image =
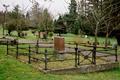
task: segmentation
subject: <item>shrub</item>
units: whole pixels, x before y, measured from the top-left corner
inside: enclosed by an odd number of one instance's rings
[[[49,32],[48,36],[49,34],[49,37],[52,37],[54,33],[53,32]]]

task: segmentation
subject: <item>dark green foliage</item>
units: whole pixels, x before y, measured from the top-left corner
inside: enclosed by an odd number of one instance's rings
[[[55,33],[60,33],[60,34],[68,32],[65,30],[67,29],[66,24],[66,22],[62,16],[59,16],[58,20],[55,20],[54,23],[54,27],[55,25],[54,30]]]
[[[52,32],[50,32],[48,33],[49,37],[51,37],[55,34]]]
[[[77,4],[75,0],[71,0],[71,2],[69,8],[69,13],[65,14],[64,15],[59,17],[57,21],[55,23],[55,27],[56,25],[55,29],[60,29],[58,30],[54,30],[57,31],[59,34],[59,32],[64,33],[68,32],[72,33],[77,34],[79,29],[77,28],[80,27],[76,24],[78,24],[77,21],[77,13],[76,8],[77,10]]]
[[[55,23],[55,32],[59,32],[57,33],[62,32],[63,33],[67,32],[68,33],[79,34],[84,32],[86,34],[93,34],[94,31],[92,30],[95,28],[92,29],[91,25],[88,21],[85,16],[81,15],[78,15],[77,8],[77,4],[75,0],[71,0],[71,2],[69,6],[69,13],[67,13],[59,17],[58,20],[57,20],[53,23]],[[56,29],[58,29],[62,30],[60,31]]]
[[[77,8],[77,4],[75,0],[71,0],[71,2],[69,8],[69,12],[68,16],[67,16],[69,20],[67,20],[67,24],[68,22],[67,26],[69,26],[69,28],[71,32],[71,33],[75,33],[76,35],[76,31],[78,28],[78,26],[74,24],[76,24],[77,16],[77,10],[76,12]]]

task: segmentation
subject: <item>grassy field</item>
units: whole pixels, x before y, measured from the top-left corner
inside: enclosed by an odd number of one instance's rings
[[[75,42],[76,41],[80,43],[87,43],[89,41],[90,42],[94,42],[94,36],[87,36],[87,37],[86,39],[84,35],[82,35],[82,38],[80,35],[68,34],[70,33],[62,35],[65,37],[65,41],[68,42]],[[98,37],[97,39],[100,45],[104,45],[105,41],[105,37]],[[115,38],[113,37],[109,38],[108,39],[108,40],[110,44],[111,45],[117,42]]]
[[[84,74],[77,73],[63,74],[65,73],[61,74],[45,74],[33,68],[32,67],[30,64],[25,64],[21,62],[20,62],[13,57],[8,55],[6,55],[6,46],[0,45],[0,80],[120,80],[120,68],[114,69],[109,71],[99,72]],[[71,35],[64,35],[66,40],[66,42],[76,40],[75,37],[77,35],[73,35],[69,34]],[[29,36],[26,37],[29,39],[33,39],[34,37],[35,36],[31,37],[33,35],[30,35],[31,33],[29,35]],[[115,40],[113,39],[112,39],[113,41]]]
[[[14,58],[10,56],[6,56],[5,52],[6,52],[5,48],[7,47],[1,45],[0,48],[1,46],[0,51],[0,80],[120,80],[120,69],[115,69],[110,71],[100,72],[85,74],[74,73],[72,74],[73,73],[69,74],[45,74],[36,70],[35,69],[30,66],[32,65],[22,63],[17,60]]]
[[[87,37],[86,39],[84,35],[76,35],[68,33],[69,34],[63,34],[61,35],[65,37],[65,41],[68,42],[78,41],[81,42],[89,41],[93,42],[94,40],[94,36],[87,36]],[[23,39],[26,39],[33,40],[38,38],[36,36],[32,34],[32,30],[27,30],[29,31],[23,31],[27,33],[27,36]],[[101,45],[102,44],[105,42],[105,38],[103,37],[98,37],[98,41]],[[12,37],[18,38],[17,37],[17,32],[16,31],[12,31],[11,33]],[[113,36],[113,38],[110,38],[108,39],[111,44],[117,41],[116,40]],[[3,33],[2,34],[3,30],[0,25],[0,37],[1,37]],[[7,30],[3,31],[6,33],[4,34],[7,34]],[[19,39],[21,39],[20,37]],[[56,35],[56,34],[55,33],[55,35]],[[82,36],[82,37],[81,38],[81,36]]]

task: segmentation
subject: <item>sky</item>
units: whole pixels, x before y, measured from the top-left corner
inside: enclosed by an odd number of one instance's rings
[[[44,8],[48,8],[49,12],[55,17],[56,17],[60,14],[64,14],[64,13],[68,12],[68,8],[70,1],[71,0],[51,0],[53,1],[45,0],[47,1],[41,0],[36,0],[40,5],[40,7]],[[9,5],[8,10],[12,10],[14,6],[18,4],[23,11],[26,11],[30,9],[32,5],[32,3],[28,0],[0,0],[0,11],[4,10],[3,4]]]

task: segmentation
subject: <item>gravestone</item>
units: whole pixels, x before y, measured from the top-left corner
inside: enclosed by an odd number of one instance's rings
[[[58,58],[58,59],[63,60],[64,59],[64,55],[65,47],[64,38],[59,36],[55,37],[54,38],[54,49],[56,54]]]

